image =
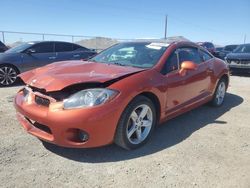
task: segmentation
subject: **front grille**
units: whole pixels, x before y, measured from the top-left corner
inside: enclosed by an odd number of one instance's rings
[[[226,61],[230,64],[241,64],[245,65],[250,64],[250,60],[241,60],[233,59],[229,59]]]
[[[50,104],[50,100],[36,95],[35,98],[35,100],[36,104],[48,107]]]
[[[250,61],[240,61],[240,64],[250,64]]]

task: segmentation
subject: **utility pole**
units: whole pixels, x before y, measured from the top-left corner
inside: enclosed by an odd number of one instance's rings
[[[244,45],[246,42],[246,33],[244,36]]]
[[[165,30],[164,39],[168,38],[167,37],[167,29],[168,19],[168,15],[166,15],[165,18]]]
[[[4,31],[2,31],[2,38],[4,44],[5,42],[5,38]]]

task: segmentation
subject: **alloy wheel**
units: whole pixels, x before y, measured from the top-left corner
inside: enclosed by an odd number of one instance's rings
[[[129,142],[133,144],[139,144],[145,140],[149,134],[153,124],[153,114],[151,109],[148,105],[144,104],[137,106],[132,112],[129,118],[127,126],[127,131],[126,131]]]
[[[17,72],[13,67],[7,66],[4,66],[0,67],[0,85],[7,86],[11,85],[16,81],[17,77]]]
[[[221,105],[223,103],[226,91],[226,87],[225,82],[220,82],[220,83],[217,90],[216,95],[216,99],[217,105]]]

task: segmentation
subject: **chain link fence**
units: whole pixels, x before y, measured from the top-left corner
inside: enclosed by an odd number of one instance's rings
[[[26,32],[6,31],[0,31],[1,36],[0,40],[7,45],[7,46],[12,47],[16,46],[24,42],[33,41],[63,41],[75,43],[79,44],[88,48],[95,49],[96,51],[100,51],[109,47],[119,42],[134,40],[132,39],[122,39],[103,37],[94,36],[74,35],[61,34],[47,33],[36,33]]]

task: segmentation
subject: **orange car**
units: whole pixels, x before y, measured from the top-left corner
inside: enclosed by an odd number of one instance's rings
[[[146,41],[141,42],[128,42],[115,45],[103,51],[88,61],[67,61],[54,63],[19,75],[27,85],[17,93],[14,101],[18,119],[27,132],[42,140],[66,147],[77,147],[82,148],[95,147],[114,143],[126,149],[134,149],[144,144],[150,137],[156,125],[185,112],[208,102],[215,106],[222,106],[229,81],[229,70],[227,65],[222,61],[216,58],[203,48],[191,42],[178,42],[168,43],[164,41]]]

